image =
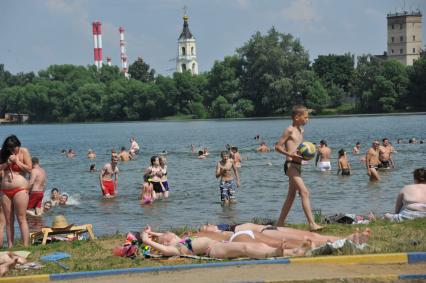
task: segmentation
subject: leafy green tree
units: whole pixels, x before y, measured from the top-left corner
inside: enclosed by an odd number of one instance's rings
[[[345,92],[349,90],[349,85],[352,79],[353,74],[354,70],[354,56],[350,54],[338,55],[331,54],[329,55],[321,55],[316,59],[312,65],[313,70],[314,70],[320,79],[324,82],[324,86],[328,89],[332,89],[332,86],[336,86],[343,89]]]
[[[206,105],[210,105],[212,101],[216,98],[221,95],[225,97],[230,103],[234,103],[241,95],[240,87],[240,81],[239,77],[241,72],[241,64],[240,60],[237,55],[225,57],[223,61],[215,61],[213,67],[207,75],[208,82],[207,85],[208,94],[205,98]]]
[[[396,60],[388,60],[384,61],[371,56],[361,56],[358,61],[358,66],[355,72],[354,88],[353,91],[354,95],[357,99],[359,111],[371,113],[372,112],[390,112],[401,109],[404,109],[405,106],[401,103],[406,96],[409,81],[408,77],[407,68]]]
[[[12,74],[4,69],[4,64],[0,64],[0,90],[7,87],[9,84],[10,80],[12,76]]]
[[[173,78],[158,75],[155,82],[159,89],[163,95],[162,98],[158,101],[160,106],[161,106],[160,111],[160,116],[171,116],[177,114],[179,109],[178,100],[178,92],[175,81]]]
[[[244,117],[250,117],[254,111],[254,107],[253,102],[247,99],[241,98],[236,102],[235,109],[236,112],[242,114],[239,116]]]
[[[213,102],[212,104],[212,108],[211,112],[213,117],[216,118],[221,118],[225,117],[226,113],[231,109],[231,107],[229,103],[226,99],[226,98],[222,96],[218,96]]]
[[[412,68],[409,71],[409,78],[410,82],[409,89],[409,93],[406,98],[407,104],[410,110],[425,111],[426,109],[426,58],[424,57],[415,61]]]
[[[294,94],[293,104],[303,104],[307,107],[315,110],[316,113],[320,113],[322,109],[326,107],[329,103],[329,97],[321,82],[314,71],[310,70],[304,70],[299,72],[295,75],[293,88]]]
[[[200,102],[194,102],[189,105],[189,109],[194,118],[200,119],[204,119],[208,117],[208,113],[205,108],[203,104]]]
[[[292,35],[279,33],[275,28],[271,28],[264,36],[259,32],[253,35],[249,41],[242,47],[237,50],[242,66],[241,82],[243,97],[250,100],[254,103],[255,109],[254,114],[258,116],[261,115],[269,115],[282,109],[288,107],[282,104],[292,99],[287,96],[291,94],[291,81],[295,73],[301,70],[308,69],[309,65],[309,59],[308,54],[298,40],[294,39]]]
[[[144,62],[144,61],[140,56],[136,61],[129,66],[129,73],[131,78],[144,82],[149,82],[154,80],[155,74],[155,70],[153,69],[150,70],[150,66]]]

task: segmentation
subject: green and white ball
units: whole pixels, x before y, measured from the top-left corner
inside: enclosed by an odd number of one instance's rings
[[[298,150],[301,156],[304,160],[310,160],[314,158],[316,153],[316,148],[314,144],[310,142],[306,141],[304,141],[299,145]]]

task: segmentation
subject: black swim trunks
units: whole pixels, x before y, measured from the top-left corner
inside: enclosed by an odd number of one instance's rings
[[[341,175],[344,176],[349,176],[350,174],[350,169],[346,169],[348,168],[344,169],[341,169]]]
[[[154,191],[156,192],[154,193],[163,193],[163,190],[161,185],[160,182],[152,182]]]
[[[386,169],[390,168],[390,161],[388,160],[383,160],[385,161],[380,161],[382,162],[378,164],[378,168],[381,168]]]
[[[289,176],[287,174],[288,170],[290,167],[291,166],[295,166],[297,171],[298,171],[300,175],[301,173],[301,163],[296,162],[292,160],[286,160],[284,164],[284,171],[285,175]]]

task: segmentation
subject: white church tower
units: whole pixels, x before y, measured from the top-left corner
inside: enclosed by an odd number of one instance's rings
[[[184,19],[183,29],[179,37],[178,42],[178,55],[176,61],[176,72],[181,73],[188,70],[194,75],[198,75],[198,66],[196,54],[197,54],[196,45],[196,41],[189,29],[188,21],[189,17],[187,15],[185,6],[184,11],[183,21]]]

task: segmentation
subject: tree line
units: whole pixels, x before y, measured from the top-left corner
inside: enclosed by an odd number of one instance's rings
[[[408,67],[394,60],[384,60],[368,55],[358,56],[356,62],[354,55],[323,55],[311,62],[307,50],[292,35],[278,32],[274,27],[265,34],[256,33],[233,55],[215,62],[211,70],[199,75],[192,75],[188,72],[175,73],[171,76],[156,75],[155,71],[140,57],[129,66],[130,79],[125,78],[117,66],[104,66],[98,71],[95,66],[52,65],[36,74],[32,72],[13,75],[0,64],[0,115],[10,112],[29,113],[32,121],[40,122],[126,121],[131,120],[145,120],[181,116],[196,118],[233,118],[286,115],[295,104],[304,104],[316,114],[345,113],[386,113],[398,111],[426,111],[426,58],[421,58]]]

